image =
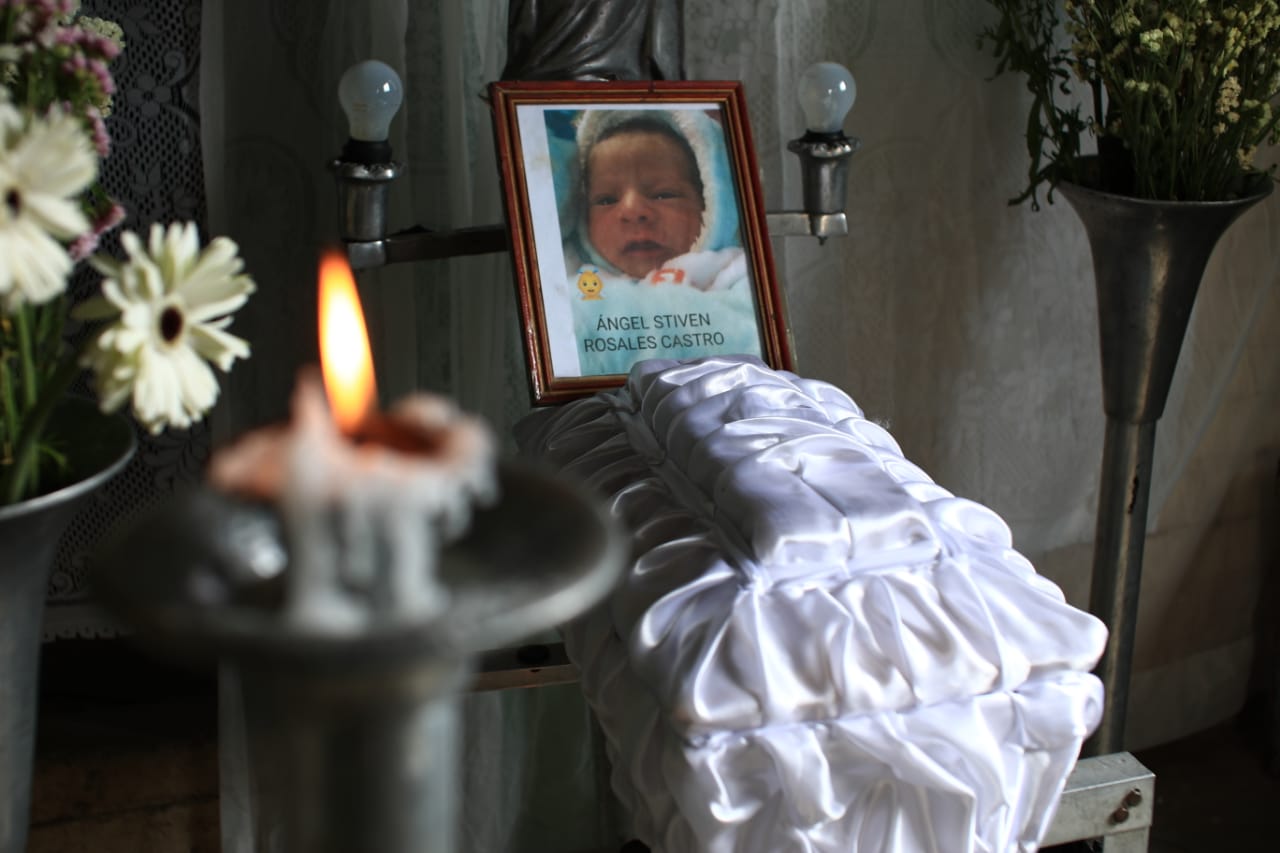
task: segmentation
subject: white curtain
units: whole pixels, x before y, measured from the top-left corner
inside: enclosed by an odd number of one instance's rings
[[[775,254],[803,374],[837,383],[894,433],[908,455],[950,490],[990,505],[1011,523],[1019,547],[1081,607],[1087,604],[1103,427],[1093,279],[1084,230],[1063,200],[1037,212],[1005,203],[1023,187],[1026,96],[1016,78],[989,79],[993,63],[974,46],[977,32],[994,17],[984,0],[685,0],[685,55],[689,77],[744,81],[768,208],[799,206],[799,169],[785,142],[803,132],[794,81],[810,62],[828,58],[847,64],[859,81],[859,97],[845,129],[864,140],[850,175],[850,237],[827,241],[775,240]],[[314,263],[317,244],[334,233],[334,192],[326,167],[346,135],[334,92],[340,71],[358,59],[375,56],[400,69],[409,93],[391,139],[408,172],[393,190],[393,225],[459,226],[500,222],[503,217],[484,87],[503,67],[507,0],[227,0],[204,4],[204,124],[212,230],[239,239],[261,289],[236,325],[254,344],[253,361],[233,376],[214,426],[222,440],[257,422],[282,417],[296,367],[315,361]],[[1280,361],[1272,340],[1280,315],[1280,197],[1278,193],[1231,227],[1204,279],[1165,416],[1159,426],[1129,722],[1129,748],[1161,742],[1218,722],[1240,710],[1255,667],[1277,666],[1253,638],[1277,604],[1264,579],[1277,568],[1275,472],[1280,451]],[[510,266],[496,256],[389,269],[361,277],[383,395],[389,400],[416,386],[447,391],[505,433],[527,405]],[[597,809],[574,795],[594,782],[589,748],[569,756],[566,744],[587,740],[585,715],[570,692],[547,698],[487,698],[469,719],[475,732],[466,800],[486,799],[480,814],[514,815],[535,794],[581,805],[577,819],[532,810],[553,824],[550,837]],[[578,772],[562,793],[532,746],[551,743]],[[475,849],[520,849],[517,830],[488,821]],[[587,847],[608,832],[597,824],[556,847]]]

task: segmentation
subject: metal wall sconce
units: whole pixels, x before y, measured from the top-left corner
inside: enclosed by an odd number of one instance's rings
[[[388,234],[386,193],[403,168],[393,159],[387,130],[404,97],[401,81],[395,71],[383,63],[368,59],[349,68],[340,81],[339,98],[348,119],[350,136],[339,157],[329,164],[337,183],[340,213],[340,230],[352,269],[363,270],[392,264],[505,251],[509,250],[507,226],[499,224],[438,231],[418,227]],[[845,208],[849,160],[861,145],[860,140],[845,135],[841,127],[856,98],[856,84],[851,73],[838,63],[822,62],[809,67],[801,77],[798,94],[806,120],[806,133],[787,147],[800,158],[804,209],[767,213],[767,226],[771,237],[810,236],[824,242],[829,237],[849,234]]]
[[[856,98],[856,83],[850,72],[843,66],[833,62],[820,62],[809,67],[801,76],[797,92],[806,121],[806,134],[788,143],[788,149],[800,158],[804,208],[802,212],[769,213],[768,224],[771,236],[814,236],[823,242],[827,237],[848,235],[848,225],[844,211],[847,195],[847,179],[849,160],[861,145],[859,138],[846,136],[841,127]]]

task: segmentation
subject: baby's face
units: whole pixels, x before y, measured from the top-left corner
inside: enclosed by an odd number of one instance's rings
[[[687,151],[663,133],[650,131],[625,131],[595,144],[587,162],[588,237],[601,256],[627,275],[638,279],[670,259],[689,251],[701,230],[704,201],[693,179],[696,167]]]

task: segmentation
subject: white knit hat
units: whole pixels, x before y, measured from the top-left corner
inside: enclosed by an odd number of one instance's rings
[[[613,128],[638,120],[666,125],[689,144],[702,185],[704,206],[701,231],[690,248],[691,252],[720,249],[740,245],[738,208],[729,160],[720,123],[703,111],[695,109],[672,110],[664,109],[590,109],[581,114],[577,124],[577,172],[579,182],[585,174],[588,158],[595,144]],[[616,273],[616,268],[601,256],[590,242],[587,227],[587,211],[585,205],[579,205],[576,226],[577,240],[584,255],[600,267]],[[586,193],[578,192],[576,198],[583,198]]]

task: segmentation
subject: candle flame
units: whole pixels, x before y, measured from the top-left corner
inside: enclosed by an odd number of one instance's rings
[[[320,265],[319,300],[319,327],[322,370],[325,389],[336,422],[343,433],[350,435],[355,433],[376,405],[377,395],[372,356],[362,310],[353,275],[344,254],[337,250],[324,253]]]

